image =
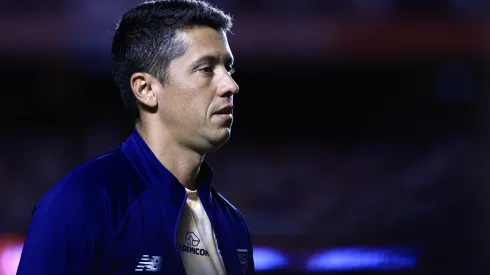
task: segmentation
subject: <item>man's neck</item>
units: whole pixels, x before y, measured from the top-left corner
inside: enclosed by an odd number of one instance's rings
[[[193,190],[197,189],[197,179],[204,156],[188,148],[186,148],[180,144],[167,132],[158,127],[154,127],[137,122],[136,127],[141,136],[156,157],[163,165],[168,170],[188,189]]]

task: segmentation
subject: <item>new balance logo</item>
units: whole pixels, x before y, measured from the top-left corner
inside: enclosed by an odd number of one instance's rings
[[[149,255],[143,255],[140,262],[139,262],[135,271],[142,271],[155,272],[160,270],[161,268],[162,257],[158,256],[151,256],[151,259]]]

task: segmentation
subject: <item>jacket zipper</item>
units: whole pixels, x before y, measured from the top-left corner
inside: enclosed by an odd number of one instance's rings
[[[180,259],[180,252],[177,240],[178,231],[178,227],[179,227],[183,211],[186,203],[187,197],[188,196],[187,193],[186,193],[182,204],[179,211],[177,218],[177,221],[175,225],[174,232],[174,243],[176,250],[178,258]]]

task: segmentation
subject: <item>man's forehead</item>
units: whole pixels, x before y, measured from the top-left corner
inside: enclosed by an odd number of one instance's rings
[[[228,47],[227,34],[223,31],[219,31],[214,29],[210,27],[203,26],[195,27],[183,30],[180,34],[180,38],[187,42],[190,46],[201,47]]]
[[[210,61],[215,60],[221,60],[226,63],[233,63],[233,55],[229,46],[224,32],[220,32],[208,27],[209,28],[203,27],[202,28],[185,31],[183,39],[187,45],[186,57],[192,62],[196,62],[199,60],[206,60]]]

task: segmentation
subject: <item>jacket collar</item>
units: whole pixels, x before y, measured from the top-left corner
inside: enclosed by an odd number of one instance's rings
[[[160,197],[165,205],[162,209],[164,215],[167,232],[171,233],[169,237],[177,250],[176,237],[178,224],[187,195],[184,187],[172,173],[166,168],[161,163],[156,157],[136,129],[132,133],[121,146],[122,150],[134,167],[142,180],[146,184]],[[198,180],[198,194],[205,209],[210,209],[212,204],[211,185],[213,173],[209,165],[203,162]]]
[[[176,199],[180,206],[185,195],[185,189],[175,176],[158,160],[136,129],[133,132],[122,145],[122,150],[132,163],[138,172],[143,181],[147,184],[161,196],[165,198],[173,198],[172,201]],[[201,166],[198,181],[198,193],[203,204],[206,204],[206,207],[210,206],[211,200],[211,185],[213,177],[213,172],[210,166],[204,160]]]
[[[135,168],[140,177],[151,189],[155,191],[165,205],[162,209],[165,220],[165,226],[169,235],[169,239],[178,253],[176,240],[178,225],[187,195],[184,187],[172,173],[164,167],[151,150],[136,129],[132,133],[121,146],[122,150]],[[236,249],[233,244],[233,236],[230,229],[226,223],[218,223],[217,220],[225,220],[224,214],[212,196],[212,186],[213,172],[211,168],[207,163],[203,161],[198,180],[198,186],[197,190],[199,197],[215,231],[225,264],[227,271],[231,274],[240,274],[240,264],[238,260]]]

